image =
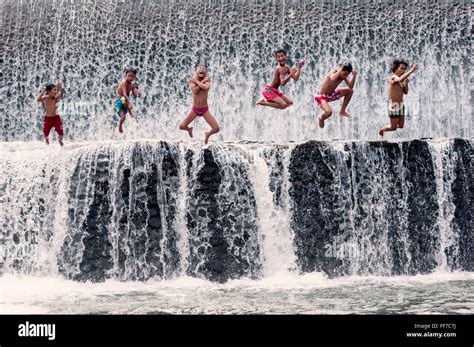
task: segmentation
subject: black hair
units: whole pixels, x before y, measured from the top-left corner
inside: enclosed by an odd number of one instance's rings
[[[342,69],[342,71],[352,72],[353,68],[351,63],[345,63],[345,64]]]
[[[392,72],[394,73],[398,68],[398,67],[402,64],[408,67],[408,62],[406,60],[402,59],[395,59],[392,63]]]
[[[282,53],[286,56],[287,54],[285,50],[280,48],[281,49],[279,49],[275,52],[275,56],[279,55],[278,54],[278,53]]]
[[[56,85],[52,83],[48,83],[46,86],[46,91],[48,91],[48,92],[57,87],[56,86]]]
[[[137,73],[137,69],[133,68],[128,68],[125,70],[125,74],[128,74],[130,72],[134,74],[135,76]]]

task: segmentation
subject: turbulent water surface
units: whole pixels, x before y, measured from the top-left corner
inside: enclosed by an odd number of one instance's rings
[[[0,151],[0,311],[11,313],[473,313],[473,154],[470,79],[470,3],[462,1],[209,1],[205,0],[120,2],[111,0],[51,1],[1,0]],[[350,107],[353,120],[332,116],[324,129],[317,128],[315,118],[318,111],[312,97],[324,75],[341,57],[352,61],[359,73]],[[222,129],[205,147],[200,140],[206,125],[199,118],[195,123],[195,139],[191,141],[177,126],[191,106],[187,78],[197,63],[207,64],[213,83],[208,102]],[[386,121],[387,81],[391,59],[402,56],[421,67],[410,80],[406,126],[379,140],[376,128]],[[286,47],[291,65],[304,56],[306,62],[301,79],[282,88],[296,103],[284,111],[256,107],[262,85],[270,80],[276,47]],[[41,83],[61,78],[67,90],[59,109],[64,125],[66,146],[41,144],[42,109],[33,101]],[[114,90],[127,66],[136,66],[143,96],[134,102],[139,117],[125,122],[125,134],[118,135],[113,110]]]

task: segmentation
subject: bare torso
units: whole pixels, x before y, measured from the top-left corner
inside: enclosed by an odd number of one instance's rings
[[[57,110],[58,102],[56,98],[50,97],[49,96],[44,98],[43,99],[43,103],[45,110],[45,116],[48,117],[53,117],[57,115]]]
[[[136,86],[132,83],[128,83],[127,81],[123,80],[122,81],[117,88],[116,93],[116,98],[119,98],[126,95],[127,99],[130,93],[135,87]],[[123,86],[127,87],[126,88],[127,94],[125,95],[123,95]]]
[[[282,66],[278,65],[275,69],[274,71],[273,78],[269,85],[270,86],[275,88],[279,88],[281,84],[281,76],[282,76],[286,77],[289,73],[290,72],[290,68],[288,65]]]
[[[201,88],[198,89],[200,90],[196,93],[193,92],[192,87],[191,90],[193,101],[193,105],[197,107],[204,107],[208,106],[207,104],[208,94],[209,90],[205,90]],[[202,80],[198,79],[200,83],[201,82],[204,83],[211,80],[208,76],[207,76],[202,79]],[[191,81],[190,82],[191,86],[194,87],[197,85]]]
[[[320,88],[320,93],[325,94],[332,94],[343,80],[345,79],[340,79],[340,78],[336,80],[335,81],[331,80],[330,75],[337,72],[339,70],[335,69],[334,69],[327,75]]]
[[[390,83],[391,79],[398,76],[394,75],[390,76],[389,85],[389,96],[391,101],[399,103],[403,101],[403,94],[404,96],[403,88],[403,84],[402,82],[398,82]]]

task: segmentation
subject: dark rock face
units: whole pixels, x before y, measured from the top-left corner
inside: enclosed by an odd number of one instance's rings
[[[426,142],[414,141],[401,144],[381,142],[359,143],[346,143],[343,150],[337,149],[326,143],[310,142],[297,146],[293,151],[289,168],[291,185],[290,194],[293,200],[292,227],[295,233],[294,241],[300,269],[304,272],[323,271],[330,276],[349,274],[378,274],[382,275],[428,273],[436,267],[436,255],[439,250],[437,219],[436,184],[431,155]],[[340,252],[350,246],[357,250],[356,257],[347,254],[339,256]]]
[[[83,281],[87,280],[100,281],[112,277],[128,280],[144,280],[154,277],[166,278],[175,274],[179,264],[180,256],[176,246],[177,234],[175,223],[176,218],[176,193],[179,189],[179,153],[164,142],[157,147],[146,145],[134,145],[130,150],[128,161],[120,157],[126,154],[121,153],[111,162],[114,151],[105,149],[81,157],[74,172],[69,193],[69,231],[62,248],[62,256],[58,261],[60,271],[70,278]]]
[[[436,214],[438,209],[436,190],[436,185],[432,158],[426,142],[415,140],[414,141],[403,143],[402,147],[404,154],[404,166],[407,170],[406,181],[407,187],[408,221],[409,251],[411,258],[409,269],[409,274],[424,273],[428,273],[436,269],[437,263],[435,255],[439,252],[439,233]]]
[[[256,204],[243,162],[228,167],[240,181],[239,186],[230,180],[227,192],[221,193],[224,176],[224,168],[217,163],[213,152],[209,149],[205,149],[202,154],[201,167],[192,169],[193,162],[188,160],[189,197],[187,213],[187,224],[190,235],[190,252],[188,274],[194,276],[203,276],[212,281],[224,282],[229,279],[245,276],[255,277],[260,269],[259,248],[257,239],[258,231],[256,216]],[[193,155],[187,154],[189,160]],[[195,172],[195,177],[190,173]]]
[[[452,185],[452,190],[453,202],[456,208],[452,225],[453,230],[459,237],[459,258],[457,261],[456,268],[466,271],[474,271],[474,262],[473,258],[474,250],[474,231],[473,208],[474,186],[474,179],[473,175],[474,169],[472,144],[469,141],[461,139],[454,139],[453,150],[455,154],[455,179]]]
[[[9,175],[0,185],[1,201],[15,217],[0,219],[0,244],[7,250],[0,262],[0,270],[18,273],[44,273],[54,266],[49,260],[54,258],[61,274],[68,278],[80,281],[102,281],[108,278],[127,280],[167,279],[186,274],[218,282],[242,277],[261,278],[264,261],[261,248],[264,244],[255,197],[261,193],[249,179],[258,166],[252,167],[252,157],[238,146],[214,145],[207,148],[183,151],[175,144],[162,142],[90,146],[73,152],[64,167],[43,163],[30,175]],[[285,146],[267,146],[263,151],[251,152],[264,158],[269,170],[268,184],[274,206],[291,211],[291,227],[294,233],[293,246],[300,272],[323,271],[331,277],[346,275],[409,275],[431,273],[441,264],[451,270],[473,271],[473,221],[472,202],[474,190],[472,140],[455,139],[438,143],[418,140],[396,143],[382,142],[308,142],[296,146],[290,154]],[[50,257],[46,252],[55,250],[54,240],[62,240],[58,258]]]
[[[324,271],[330,275],[342,275],[348,271],[343,261],[334,257],[326,257],[324,245],[332,243],[333,237],[341,234],[342,216],[334,212],[340,203],[336,193],[338,184],[333,173],[332,161],[326,159],[330,156],[330,149],[326,144],[319,142],[308,142],[296,147],[293,151],[289,168],[291,187],[289,192],[294,204],[291,226],[295,234],[295,249],[301,271],[305,272]]]

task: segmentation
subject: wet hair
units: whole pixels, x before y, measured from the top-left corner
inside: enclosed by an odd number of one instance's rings
[[[408,62],[406,60],[402,59],[395,59],[392,63],[392,72],[394,73],[398,68],[398,67],[402,64],[408,67]]]
[[[279,53],[283,53],[286,57],[287,54],[285,50],[283,49],[279,49],[275,52],[275,56],[279,55],[277,54]]]
[[[350,63],[345,63],[344,67],[343,65],[342,71],[352,72],[353,68],[352,64]]]
[[[46,91],[48,91],[48,92],[57,87],[56,86],[56,85],[52,83],[48,83],[46,86]]]
[[[130,72],[134,74],[135,76],[137,73],[137,69],[133,68],[127,68],[125,71],[126,76],[129,72]]]

